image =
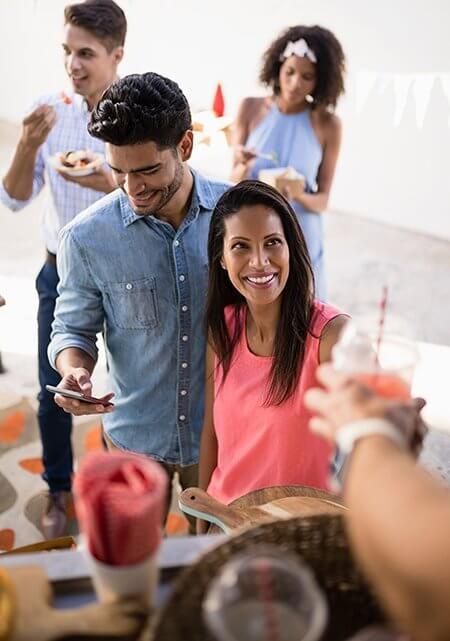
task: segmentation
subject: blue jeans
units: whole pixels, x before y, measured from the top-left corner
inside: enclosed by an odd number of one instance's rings
[[[72,417],[55,404],[53,395],[44,388],[46,384],[57,386],[61,378],[58,372],[53,369],[48,361],[47,350],[49,343],[57,293],[58,276],[56,266],[47,261],[39,272],[36,282],[36,288],[39,296],[38,319],[38,360],[40,391],[38,395],[39,404],[38,415],[38,420],[43,451],[44,479],[48,484],[51,492],[71,490],[71,480],[73,465],[73,459],[71,441]]]

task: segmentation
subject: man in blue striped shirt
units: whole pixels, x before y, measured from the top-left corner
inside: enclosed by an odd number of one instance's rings
[[[36,284],[39,296],[38,323],[38,352],[40,388],[38,418],[43,450],[44,476],[50,489],[48,506],[42,520],[43,534],[49,538],[62,535],[66,524],[65,507],[67,493],[71,488],[72,462],[71,433],[71,416],[54,404],[53,397],[45,388],[46,384],[57,385],[60,378],[48,362],[47,352],[57,295],[58,274],[56,268],[56,255],[59,230],[79,213],[115,187],[110,170],[104,165],[90,175],[82,177],[70,177],[55,170],[51,164],[51,158],[59,152],[88,149],[93,152],[104,153],[104,142],[90,136],[87,129],[91,111],[105,90],[117,77],[117,67],[122,58],[127,25],[124,13],[112,0],[88,0],[65,7],[65,35],[63,45],[65,68],[72,86],[69,99],[63,102],[60,95],[45,95],[38,100],[23,121],[21,135],[10,166],[0,186],[0,201],[13,211],[21,210],[38,194],[47,182],[49,189],[47,203],[43,212],[42,231],[47,253],[46,261],[37,278]]]

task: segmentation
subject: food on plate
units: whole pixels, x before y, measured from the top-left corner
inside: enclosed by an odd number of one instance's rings
[[[61,91],[58,95],[58,97],[53,99],[54,100],[44,103],[51,106],[54,106],[60,103],[66,104],[67,105],[71,105],[72,103],[72,99],[63,91]]]
[[[58,152],[49,158],[49,164],[52,168],[61,173],[72,176],[81,177],[89,175],[93,173],[99,169],[105,160],[103,155],[86,149],[74,150],[64,152]]]
[[[283,168],[263,169],[259,171],[259,180],[268,184],[285,194],[286,190],[289,190],[290,197],[295,198],[299,196],[304,192],[306,182],[304,176],[298,172],[292,167],[281,167]]]
[[[61,91],[60,96],[60,101],[67,105],[73,104],[72,103],[72,99],[63,91]]]
[[[71,151],[61,154],[60,157],[61,164],[65,167],[76,169],[82,169],[91,163],[94,159],[91,152],[87,150],[80,150],[76,151]]]

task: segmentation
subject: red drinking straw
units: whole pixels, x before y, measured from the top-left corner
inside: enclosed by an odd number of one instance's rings
[[[383,285],[382,294],[379,306],[380,313],[379,317],[378,326],[378,332],[376,344],[376,349],[375,360],[378,370],[380,366],[380,360],[379,360],[384,328],[387,307],[388,297],[388,289],[387,285]]]
[[[261,599],[266,628],[266,637],[267,641],[279,641],[278,628],[273,602],[270,567],[269,562],[262,559],[258,561],[256,572],[258,580]]]

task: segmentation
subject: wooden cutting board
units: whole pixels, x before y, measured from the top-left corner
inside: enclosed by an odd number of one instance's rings
[[[19,567],[8,567],[7,571],[14,589],[15,596],[12,603],[13,609],[13,628],[8,641],[54,641],[66,638],[91,639],[114,639],[135,638],[141,631],[149,614],[137,600],[130,599],[125,601],[112,603],[97,603],[73,609],[53,609],[52,604],[52,589],[42,568],[38,566],[21,566]]]
[[[179,506],[182,511],[195,517],[212,523],[228,534],[269,521],[292,518],[298,516],[307,516],[324,513],[341,513],[346,509],[338,498],[325,492],[313,491],[317,496],[305,495],[303,486],[291,486],[290,492],[286,492],[286,488],[279,488],[282,492],[276,492],[276,488],[268,488],[264,491],[258,491],[262,502],[255,506],[253,492],[239,499],[228,506],[218,501],[199,488],[188,488],[179,495]],[[273,499],[268,490],[273,490]]]

